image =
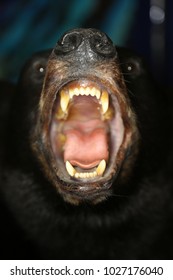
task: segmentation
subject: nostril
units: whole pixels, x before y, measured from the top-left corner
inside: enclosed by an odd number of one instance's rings
[[[101,33],[97,33],[92,36],[90,40],[91,48],[97,53],[103,56],[108,57],[112,57],[116,55],[116,50],[113,44],[113,43],[110,38],[105,35],[107,34]]]
[[[65,54],[70,52],[78,48],[82,41],[82,34],[77,32],[69,32],[71,33],[66,33],[57,43],[56,47],[55,48],[55,52],[57,55],[62,53]]]

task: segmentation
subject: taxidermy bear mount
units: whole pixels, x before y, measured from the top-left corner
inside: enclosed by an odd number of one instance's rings
[[[120,47],[116,47],[105,33],[95,29],[81,29],[68,30],[60,39],[53,50],[48,50],[36,54],[24,65],[15,93],[0,97],[6,105],[1,122],[3,134],[1,147],[1,183],[2,211],[8,211],[8,227],[6,218],[2,217],[2,225],[4,229],[11,226],[10,244],[5,232],[1,239],[6,240],[2,255],[11,258],[56,258],[75,259],[127,258],[172,258],[171,222],[172,216],[171,200],[172,184],[170,152],[171,148],[171,119],[166,98],[155,86],[142,58],[133,52]],[[7,255],[6,248],[17,247],[17,252],[12,254],[10,248]]]

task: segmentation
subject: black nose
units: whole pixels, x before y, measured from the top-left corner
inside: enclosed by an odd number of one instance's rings
[[[91,56],[91,54],[101,55],[102,56],[107,57],[111,57],[116,55],[116,50],[111,40],[106,34],[95,29],[74,29],[64,34],[60,40],[58,41],[54,51],[58,55],[73,53],[75,54],[75,51],[78,51],[78,55]]]

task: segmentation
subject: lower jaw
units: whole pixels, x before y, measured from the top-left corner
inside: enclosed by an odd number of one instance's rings
[[[61,188],[61,194],[64,200],[69,203],[73,205],[79,205],[85,203],[92,204],[94,205],[100,203],[104,201],[110,196],[112,192],[110,187],[103,188],[99,187],[99,191],[96,186],[94,190],[93,187],[89,186],[91,187],[84,186],[86,187],[79,187],[78,185],[78,189],[68,191],[66,190],[62,190]]]
[[[117,179],[113,176],[108,176],[110,177],[96,179],[92,182],[87,182],[89,181],[84,182],[84,180],[80,182],[79,180],[71,179],[70,182],[61,181],[57,186],[57,190],[60,195],[63,199],[65,201],[73,205],[79,205],[87,203],[88,204],[92,204],[94,205],[104,201],[105,200],[112,195],[112,190],[113,192],[112,186],[114,179]]]

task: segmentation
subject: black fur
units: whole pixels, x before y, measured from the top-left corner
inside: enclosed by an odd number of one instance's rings
[[[44,73],[39,72],[40,67],[45,68],[50,51],[37,54],[27,63],[22,72],[19,84],[13,94],[10,86],[10,95],[7,97],[8,85],[0,95],[1,120],[1,135],[3,135],[1,143],[1,176],[0,189],[1,206],[0,210],[1,228],[0,233],[1,241],[0,255],[2,259],[46,259],[50,258],[63,259],[169,259],[173,257],[173,245],[172,192],[173,188],[171,170],[171,123],[166,96],[155,87],[141,58],[134,53],[121,48],[117,48],[121,66],[131,103],[137,115],[137,120],[141,138],[140,152],[132,174],[127,183],[115,190],[110,198],[100,204],[92,205],[85,203],[78,206],[71,205],[65,202],[45,177],[37,162],[33,157],[28,144],[28,133],[30,125],[34,126],[34,113],[37,109],[43,81]]]

